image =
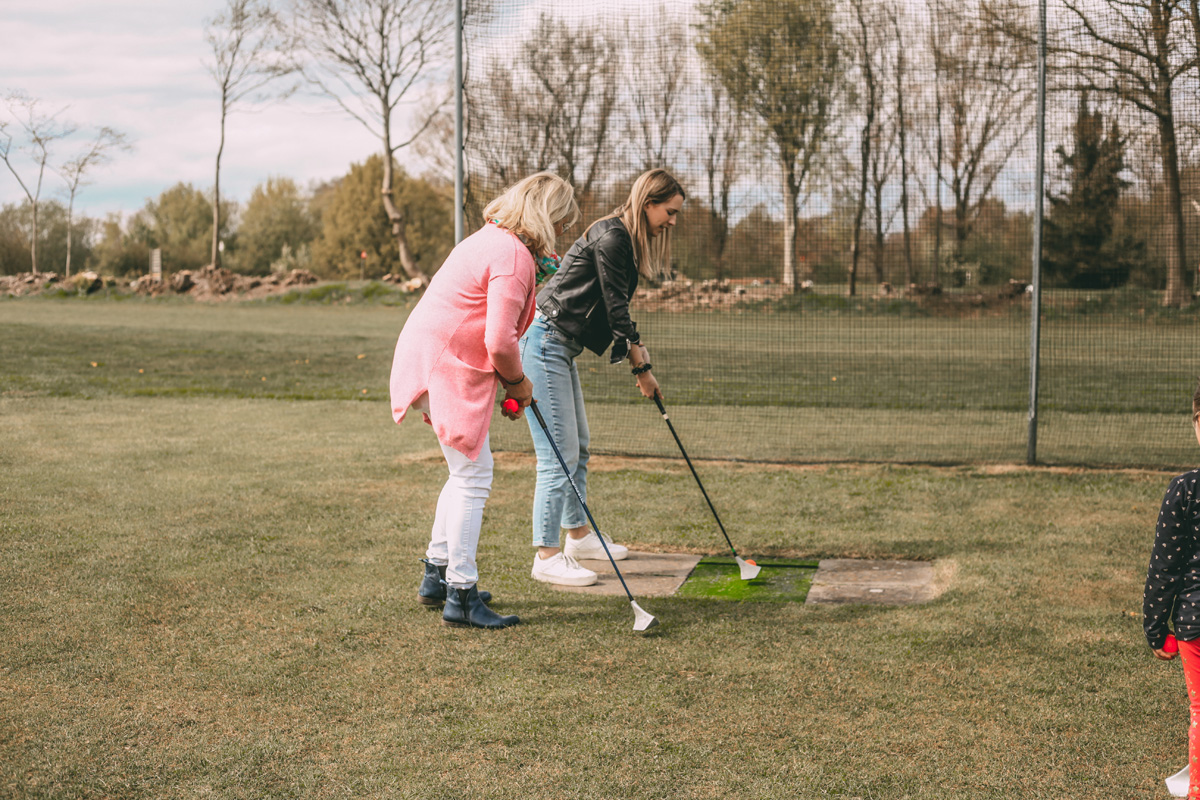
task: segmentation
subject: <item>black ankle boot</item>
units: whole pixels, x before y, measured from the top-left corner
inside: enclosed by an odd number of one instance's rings
[[[476,587],[472,586],[468,589],[449,589],[443,615],[443,624],[452,627],[472,627],[492,629],[505,628],[519,623],[519,618],[515,615],[502,616],[497,614],[484,604]]]
[[[446,569],[446,565],[436,565],[425,559],[420,559],[425,565],[424,575],[418,590],[418,602],[425,605],[434,606],[441,606],[446,601],[446,586],[444,582]],[[486,604],[491,598],[490,592],[480,590],[479,594],[482,601]]]

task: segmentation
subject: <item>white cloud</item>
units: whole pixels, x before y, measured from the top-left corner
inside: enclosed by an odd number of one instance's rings
[[[77,147],[88,130],[104,125],[126,132],[135,148],[94,173],[94,184],[83,190],[78,202],[83,212],[98,216],[111,211],[132,212],[176,182],[184,181],[203,188],[211,188],[219,138],[218,95],[213,81],[203,65],[208,52],[203,24],[222,9],[224,0],[195,0],[185,3],[138,0],[5,0],[5,47],[0,48],[0,93],[20,89],[41,101],[45,110],[67,109],[62,116],[81,126]],[[244,201],[255,185],[269,176],[288,176],[301,183],[338,177],[380,148],[376,138],[330,102],[301,92],[287,101],[256,112],[237,111],[228,119],[221,175],[222,195]],[[25,195],[6,168],[0,172],[0,204],[21,202]],[[54,194],[56,179],[48,175],[42,197]],[[64,142],[58,152],[60,161],[75,148]]]

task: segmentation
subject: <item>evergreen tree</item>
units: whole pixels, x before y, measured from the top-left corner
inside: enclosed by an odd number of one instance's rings
[[[1117,287],[1126,283],[1133,268],[1145,259],[1145,243],[1126,232],[1116,230],[1115,219],[1121,192],[1131,184],[1119,176],[1125,167],[1124,158],[1125,142],[1114,120],[1106,131],[1102,112],[1089,110],[1087,95],[1085,91],[1080,97],[1073,133],[1073,152],[1069,153],[1061,146],[1055,149],[1065,176],[1066,190],[1059,195],[1047,190],[1050,210],[1044,226],[1043,266],[1048,282],[1059,286],[1096,289]]]

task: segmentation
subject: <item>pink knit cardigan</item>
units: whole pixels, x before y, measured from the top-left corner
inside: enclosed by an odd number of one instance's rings
[[[533,320],[536,267],[530,251],[515,235],[489,223],[457,245],[437,273],[405,323],[396,346],[390,380],[390,394],[394,421],[402,422],[410,406],[427,392],[431,421],[439,441],[475,460],[480,454],[491,420],[498,382],[496,371],[512,381],[523,374],[518,342]]]

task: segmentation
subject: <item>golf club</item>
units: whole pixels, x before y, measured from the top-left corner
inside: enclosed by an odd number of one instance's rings
[[[658,620],[640,607],[631,594],[609,550],[601,532],[585,502],[581,492],[574,481],[570,471],[549,430],[547,425],[538,408],[537,401],[533,399],[529,407],[533,412],[539,424],[546,436],[592,527],[600,541],[629,600],[635,614],[634,631],[644,631],[658,624]]]
[[[655,393],[653,399],[677,444],[709,507],[739,567],[741,580],[750,580],[758,576],[761,569],[759,565],[745,560],[738,555],[721,521],[719,516],[708,495],[666,411],[659,395]]]

